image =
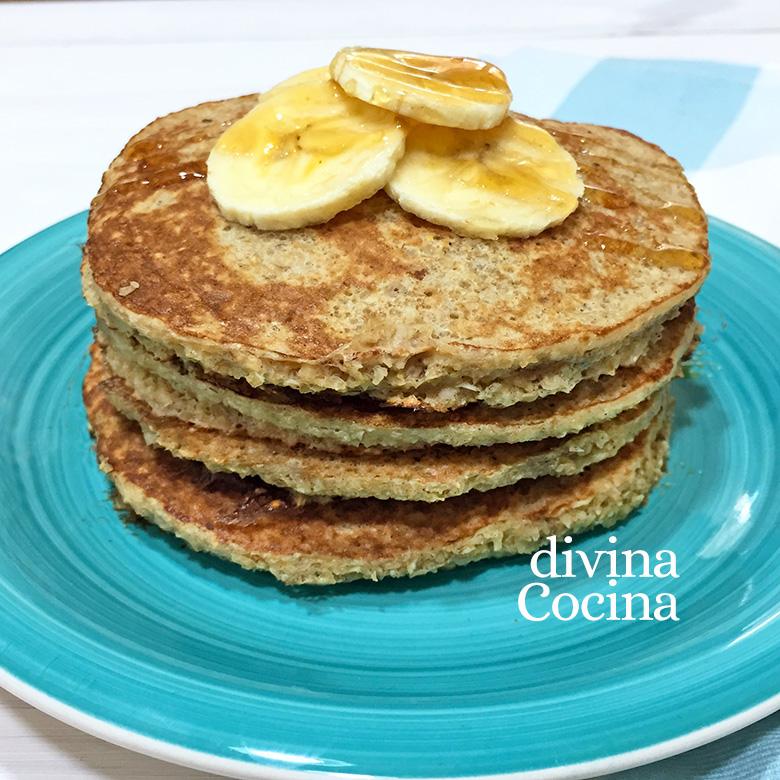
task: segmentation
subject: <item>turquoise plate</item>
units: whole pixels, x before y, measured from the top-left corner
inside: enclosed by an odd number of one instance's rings
[[[526,620],[518,610],[518,592],[536,579],[526,558],[483,563],[418,579],[317,589],[283,587],[266,574],[249,574],[210,557],[191,553],[173,537],[121,522],[108,499],[108,484],[96,467],[79,394],[93,318],[80,296],[78,267],[86,220],[83,213],[54,226],[6,253],[0,268],[0,684],[53,715],[109,740],[161,758],[236,777],[310,778],[312,773],[427,778],[512,774],[527,777],[579,777],[647,762],[714,739],[780,708],[780,532],[778,445],[780,429],[780,251],[724,223],[712,220],[713,271],[699,300],[707,334],[687,380],[676,383],[677,413],[668,475],[646,505],[612,533],[593,533],[575,542],[574,550],[672,550],[679,578],[619,578],[612,587],[605,572],[547,581],[555,594],[673,593],[680,621]],[[536,589],[528,607],[541,615],[546,605]]]

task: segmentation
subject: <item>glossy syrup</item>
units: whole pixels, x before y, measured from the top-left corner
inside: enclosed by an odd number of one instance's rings
[[[459,101],[478,101],[510,104],[511,94],[504,73],[497,67],[484,61],[471,58],[438,56],[391,50],[366,48],[351,51],[346,56],[352,66],[367,72],[393,87],[378,86],[373,97],[380,102],[383,94],[387,94],[390,102],[390,95],[402,90],[435,93],[438,99],[449,98]]]
[[[598,234],[593,234],[586,239],[585,245],[589,247],[606,253],[648,261],[661,268],[681,268],[694,271],[703,269],[709,261],[706,254],[692,251],[679,247],[667,246],[649,247],[626,240]]]
[[[299,153],[300,173],[304,175],[344,152],[352,154],[361,149],[382,148],[390,132],[400,132],[400,124],[396,118],[387,112],[345,95],[342,89],[333,81],[311,81],[293,85],[267,93],[267,98],[226,131],[217,143],[217,151],[231,156],[251,158],[258,167],[269,166]]]
[[[164,144],[153,139],[145,139],[134,143],[126,149],[125,156],[137,165],[134,178],[119,181],[109,191],[113,193],[120,193],[145,188],[156,190],[170,187],[191,180],[205,179],[207,173],[206,162],[202,160],[182,162],[178,156],[166,150]]]
[[[460,129],[428,125],[417,125],[407,138],[407,153],[421,152],[440,162],[439,169],[453,187],[462,186],[481,189],[543,208],[552,215],[562,217],[572,212],[577,204],[578,199],[570,190],[577,190],[576,167],[571,159],[544,130],[511,118],[494,129],[483,131],[465,131]]]
[[[655,247],[649,247],[626,240],[600,234],[592,234],[585,242],[586,246],[595,247],[606,253],[631,257],[640,260],[649,261],[661,268],[682,268],[688,270],[700,270],[705,267],[709,261],[706,253],[692,251],[681,247],[663,245]],[[639,205],[623,193],[601,186],[602,172],[595,166],[579,160],[578,168],[587,177],[583,201],[600,205],[611,210],[619,210]],[[641,207],[662,215],[670,215],[674,221],[679,220],[702,227],[706,227],[706,218],[700,210],[688,205],[668,201],[658,206],[650,206],[643,203]],[[599,155],[595,155],[588,149],[585,137],[566,131],[556,130],[551,135],[565,135],[576,144],[575,154],[596,159],[609,159]]]

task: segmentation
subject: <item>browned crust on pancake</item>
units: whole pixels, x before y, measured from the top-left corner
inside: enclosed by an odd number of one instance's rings
[[[641,503],[663,471],[669,420],[660,419],[614,457],[572,477],[529,480],[485,493],[473,493],[433,505],[365,499],[338,500],[325,504],[296,506],[286,490],[269,487],[256,478],[241,479],[233,475],[212,475],[200,464],[175,458],[165,451],[147,446],[137,425],[116,412],[90,376],[84,383],[84,398],[102,469],[108,474],[129,506],[198,549],[212,552],[249,568],[266,569],[289,584],[306,583],[326,584],[344,580],[420,574],[484,558],[533,551],[551,534],[562,535],[599,524],[612,525]]]
[[[243,430],[254,436],[278,439],[292,445],[299,443],[322,449],[338,449],[344,446],[371,448],[411,449],[440,444],[456,446],[490,445],[528,441],[571,434],[620,414],[666,386],[680,371],[680,361],[696,338],[695,303],[688,301],[677,318],[666,325],[662,337],[639,363],[618,369],[615,375],[581,382],[569,393],[551,395],[533,402],[500,409],[474,404],[450,412],[434,413],[388,407],[366,396],[340,396],[334,393],[301,394],[287,388],[271,387],[253,388],[245,382],[204,372],[197,363],[184,363],[173,355],[164,353],[158,360],[134,339],[105,328],[96,335],[114,372],[128,382],[137,396],[148,403],[158,414],[177,415],[186,421],[204,424],[183,409],[192,404],[216,408],[225,421],[224,430]],[[159,397],[149,388],[157,380],[174,389]],[[124,353],[114,353],[113,344]]]
[[[212,471],[232,472],[244,476],[258,476],[267,482],[309,496],[371,497],[398,500],[441,501],[473,490],[486,491],[528,478],[550,475],[570,475],[611,456],[648,426],[668,401],[668,393],[653,396],[611,420],[565,437],[487,447],[453,447],[442,445],[407,451],[348,448],[332,451],[317,450],[304,445],[289,445],[277,440],[255,437],[244,431],[229,432],[186,422],[176,417],[155,414],[148,405],[134,396],[129,386],[106,368],[97,345],[92,345],[90,375],[100,382],[100,390],[121,414],[139,423],[148,444],[166,449],[176,457],[201,461]]]
[[[579,162],[588,191],[579,208],[561,225],[530,239],[485,240],[461,237],[406,213],[381,193],[322,226],[263,233],[224,220],[212,202],[203,173],[206,156],[220,132],[254,105],[254,96],[201,105],[158,120],[136,136],[109,169],[91,210],[84,266],[85,278],[108,308],[151,337],[181,351],[216,350],[237,377],[245,373],[253,385],[269,381],[263,372],[273,363],[275,383],[307,388],[364,389],[392,380],[401,385],[446,375],[459,365],[484,373],[582,354],[586,349],[616,343],[696,293],[708,272],[706,219],[678,164],[654,146],[622,131],[542,120]],[[644,255],[648,247],[680,246],[703,257],[697,270],[660,269]],[[244,248],[252,256],[299,257],[311,247],[313,267],[286,274],[284,263],[253,280],[257,270],[242,265]],[[602,236],[640,246],[638,258],[602,245]],[[324,373],[307,373],[301,366],[318,366]],[[127,295],[131,280],[139,285]],[[487,293],[496,286],[495,300]]]

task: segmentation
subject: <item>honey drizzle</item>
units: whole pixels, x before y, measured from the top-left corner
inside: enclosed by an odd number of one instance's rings
[[[594,154],[586,145],[591,139],[579,134],[559,128],[551,128],[547,130],[553,137],[566,136],[581,145],[572,153],[576,155],[584,155],[595,158],[608,159],[601,155]],[[600,139],[595,139],[599,145],[616,152],[620,152],[619,148],[613,147],[605,143]]]
[[[118,182],[110,190],[113,194],[141,187],[159,189],[191,180],[204,179],[207,172],[206,162],[202,160],[181,163],[176,156],[165,151],[162,143],[149,139],[137,142],[126,149],[126,156],[137,164],[137,172],[148,172],[145,177]],[[601,251],[648,261],[661,268],[679,267],[688,270],[701,270],[708,262],[707,254],[673,246],[647,247],[627,240],[596,233],[588,235],[584,243],[588,247],[594,242]],[[583,199],[613,209],[627,208],[635,202],[619,192],[586,184]],[[641,206],[650,210],[671,215],[674,220],[680,219],[695,224],[706,224],[706,218],[700,210],[684,204],[668,201],[660,206]],[[602,155],[592,155],[585,146],[587,139],[581,135],[556,129],[549,131],[551,136],[566,135],[584,145],[574,153],[606,160]],[[593,176],[596,172],[594,167],[581,162],[578,167],[584,174]],[[532,176],[525,179],[525,187],[530,189],[539,186],[542,182],[535,181],[533,186],[529,187],[531,181],[537,177]]]
[[[705,267],[709,260],[708,255],[702,252],[695,252],[681,247],[662,245],[655,247],[648,247],[620,238],[616,238],[602,234],[591,234],[585,242],[586,247],[595,242],[598,249],[606,253],[616,254],[650,262],[661,268],[679,267],[688,270],[700,270]],[[636,206],[656,213],[669,215],[674,220],[681,220],[698,225],[706,225],[706,218],[700,210],[684,204],[668,201],[660,205],[639,204],[622,193],[589,183],[587,177],[598,178],[597,167],[578,161],[579,170],[586,175],[583,200],[616,210]],[[584,146],[575,150],[575,154],[588,156],[595,159],[609,159],[599,155],[592,154],[584,145],[587,141],[583,136],[562,130],[551,130],[551,135],[566,135]],[[650,193],[642,192],[650,197]]]
[[[620,209],[635,205],[652,211],[671,216],[674,221],[680,220],[703,227],[707,223],[704,214],[697,208],[672,201],[668,201],[660,205],[640,204],[621,193],[602,187],[597,186],[586,178],[584,200],[601,205],[611,209]],[[578,163],[579,170],[588,177],[597,177],[599,172],[595,167],[584,163]],[[642,191],[641,192],[651,198],[653,194]]]
[[[454,99],[469,100],[469,92],[478,93],[480,100],[490,100],[499,103],[508,102],[510,94],[504,73],[497,67],[489,63],[471,58],[434,56],[407,52],[395,52],[379,49],[363,49],[347,56],[359,67],[362,59],[376,73],[386,77],[391,82],[399,82],[406,88],[425,90],[433,86],[437,94],[444,94]]]
[[[691,251],[683,248],[663,245],[653,248],[601,234],[594,234],[585,243],[586,245],[595,240],[602,251],[631,257],[641,260],[649,261],[661,268],[678,267],[688,270],[699,270],[705,267],[709,257],[704,253]],[[699,226],[706,226],[706,218],[700,210],[684,204],[668,201],[660,205],[640,204],[621,193],[588,183],[588,176],[596,178],[598,173],[596,167],[582,162],[578,162],[579,170],[586,175],[585,191],[582,200],[616,210],[627,208],[633,205],[655,213],[669,215],[675,221],[680,220]],[[564,134],[585,145],[587,139],[579,135],[563,131],[551,131],[551,135]],[[597,159],[608,159],[600,155],[594,155],[584,148],[576,152]],[[647,196],[652,194],[643,191]]]
[[[658,210],[671,214],[675,220],[680,219],[684,221],[702,226],[706,226],[706,217],[702,211],[693,207],[669,201],[662,206]]]
[[[206,161],[200,160],[182,162],[175,155],[165,151],[162,143],[149,139],[139,141],[127,148],[125,154],[131,161],[136,163],[136,177],[118,182],[109,190],[113,195],[147,187],[151,190],[162,189],[191,180],[205,179],[207,172]]]
[[[620,193],[586,184],[583,199],[588,202],[598,204],[610,209],[620,209],[629,207],[633,201]]]
[[[698,271],[705,267],[708,262],[708,256],[704,253],[691,251],[683,248],[663,245],[654,248],[648,247],[625,240],[599,234],[591,234],[584,243],[587,247],[594,243],[597,249],[607,253],[630,257],[640,260],[649,261],[661,268],[679,267],[687,270]]]
[[[383,110],[345,95],[340,86],[332,81],[309,81],[271,90],[260,104],[230,127],[217,142],[217,149],[229,155],[251,158],[258,167],[272,165],[280,160],[300,152],[305,153],[306,166],[301,172],[308,175],[329,159],[347,151],[353,151],[359,147],[366,149],[381,149],[389,143],[387,134],[399,132],[400,124]],[[322,108],[322,115],[313,121],[299,110],[308,103]]]
[[[565,179],[571,164],[568,160],[555,159],[557,143],[551,142],[546,133],[535,126],[514,120],[478,134],[449,127],[424,125],[408,133],[407,152],[424,151],[443,161],[441,169],[454,187],[480,188],[498,192],[509,198],[542,204],[552,214],[565,216],[573,211],[578,199],[569,192],[554,185]],[[511,141],[537,150],[536,157],[517,160],[498,155],[490,148],[500,148]]]

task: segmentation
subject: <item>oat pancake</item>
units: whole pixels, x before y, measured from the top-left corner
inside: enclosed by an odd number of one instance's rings
[[[680,371],[681,359],[692,347],[698,332],[693,301],[687,303],[678,317],[668,323],[661,338],[637,365],[621,367],[615,375],[579,383],[571,393],[551,395],[537,401],[500,409],[474,404],[452,412],[432,413],[385,407],[375,400],[332,394],[302,394],[283,388],[253,388],[245,382],[206,374],[195,364],[182,362],[173,355],[155,348],[156,355],[145,349],[137,340],[111,328],[102,327],[97,336],[112,372],[126,381],[137,398],[147,404],[156,416],[174,416],[197,425],[282,441],[290,445],[303,444],[321,449],[337,449],[344,446],[398,449],[409,449],[440,444],[467,446],[522,442],[568,435],[611,418],[635,406],[667,385]]]
[[[268,483],[311,496],[369,497],[410,501],[438,501],[474,490],[483,491],[546,475],[569,475],[578,473],[588,466],[610,457],[645,429],[669,401],[668,392],[662,391],[610,420],[566,437],[488,447],[454,447],[440,445],[418,450],[401,451],[377,449],[343,448],[339,451],[316,450],[305,445],[287,445],[276,440],[254,437],[239,431],[230,433],[208,425],[212,421],[204,414],[206,427],[190,425],[176,417],[155,415],[147,404],[137,399],[124,381],[107,371],[97,348],[93,346],[90,381],[101,381],[100,389],[121,414],[139,423],[147,443],[164,448],[177,457],[200,461],[212,471],[227,471],[243,476],[258,476]]]
[[[524,371],[537,378],[539,366],[556,363],[550,377],[566,376],[569,363],[584,377],[593,366],[624,349],[626,365],[642,357],[636,346],[624,347],[632,337],[653,332],[700,288],[708,270],[706,219],[679,165],[653,145],[620,130],[546,120],[539,122],[577,159],[587,191],[578,209],[560,225],[533,238],[488,240],[461,237],[406,213],[381,193],[323,225],[287,231],[259,231],[226,221],[213,204],[204,176],[207,153],[224,128],[254,106],[255,96],[197,106],[155,121],[135,137],[108,170],[91,210],[83,267],[84,293],[101,318],[114,317],[133,331],[214,373],[244,379],[252,386],[279,385],[305,391],[362,392],[395,404],[445,411],[475,401],[507,407],[535,390],[521,379]],[[539,383],[539,395],[557,391]]]
[[[94,373],[85,382],[84,397],[101,467],[111,479],[125,504],[166,531],[173,532],[196,550],[207,551],[251,569],[265,569],[287,584],[326,584],[347,580],[423,574],[485,558],[531,552],[541,546],[549,535],[561,536],[599,525],[611,526],[641,504],[662,473],[668,445],[669,413],[660,413],[648,429],[612,457],[572,477],[544,477],[485,492],[473,492],[435,504],[359,499],[343,499],[297,506],[287,490],[266,485],[257,478],[241,478],[232,474],[212,474],[200,463],[175,458],[164,450],[147,446],[138,425],[119,414],[100,391]]]

